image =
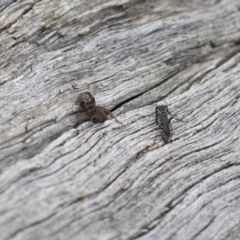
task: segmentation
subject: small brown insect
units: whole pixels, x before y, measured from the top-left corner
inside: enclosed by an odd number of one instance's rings
[[[108,115],[109,115],[116,120],[116,122],[123,124],[121,122],[117,120],[117,119],[110,111],[105,108],[101,106],[96,105],[95,99],[89,91],[86,91],[81,93],[78,96],[78,101],[80,102],[80,106],[82,107],[84,111],[90,119],[90,121],[95,122],[100,122],[102,123],[108,119]]]

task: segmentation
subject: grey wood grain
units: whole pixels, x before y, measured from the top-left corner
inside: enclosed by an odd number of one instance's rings
[[[1,69],[0,84],[0,239],[77,239],[103,239],[179,240],[202,239],[240,239],[240,101],[240,5],[238,0],[206,1],[151,0],[147,1],[133,0],[64,1],[60,0],[0,1],[0,65]],[[112,118],[101,124],[91,124],[77,102],[77,95],[83,91],[90,91],[95,97],[97,103],[112,111],[123,124],[118,124]],[[166,101],[171,113],[186,122],[172,120],[173,132],[173,143],[164,145],[155,122],[155,106]]]

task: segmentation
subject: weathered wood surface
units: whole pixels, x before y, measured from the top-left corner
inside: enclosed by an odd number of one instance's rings
[[[0,87],[0,239],[65,239],[87,240],[130,239],[152,240],[159,239],[198,239],[240,239],[240,63],[240,0],[185,1],[171,0],[154,1],[120,0],[110,1],[78,0],[10,1],[0,1],[0,64],[1,68]],[[76,103],[77,95],[85,89],[93,93],[98,104],[106,107],[114,113],[123,124],[110,120],[102,124],[91,124]],[[174,133],[172,144],[163,144],[155,123],[155,104],[166,100],[172,113],[188,122],[172,121]]]

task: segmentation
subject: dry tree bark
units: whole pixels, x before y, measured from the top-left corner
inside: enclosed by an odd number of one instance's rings
[[[0,2],[0,52],[1,56],[0,97],[0,222],[1,240],[12,239],[77,239],[91,240],[128,239],[150,240],[159,239],[198,239],[240,239],[240,109],[240,7],[239,0],[183,0],[141,0],[70,0],[25,0],[5,0]],[[97,103],[112,111],[123,124],[118,124],[112,119],[100,124],[91,124],[76,101],[78,93],[88,90],[95,96]],[[172,121],[173,131],[173,143],[164,145],[155,122],[155,106],[164,100],[168,103],[171,113],[187,122]]]

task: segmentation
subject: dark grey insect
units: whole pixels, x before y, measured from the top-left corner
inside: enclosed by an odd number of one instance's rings
[[[179,121],[183,121],[182,120],[175,118],[169,111],[167,105],[157,105],[155,111],[156,109],[156,122],[160,130],[161,134],[162,137],[165,144],[171,142],[172,142],[172,129],[171,120],[174,118]],[[169,117],[168,119],[168,115],[171,115],[170,119]]]
[[[156,106],[156,122],[160,130],[162,138],[163,138],[164,143],[167,143],[172,142],[172,129],[171,122],[172,118],[168,119],[168,114],[170,114],[168,110],[168,107],[164,105],[158,105],[160,106]]]

